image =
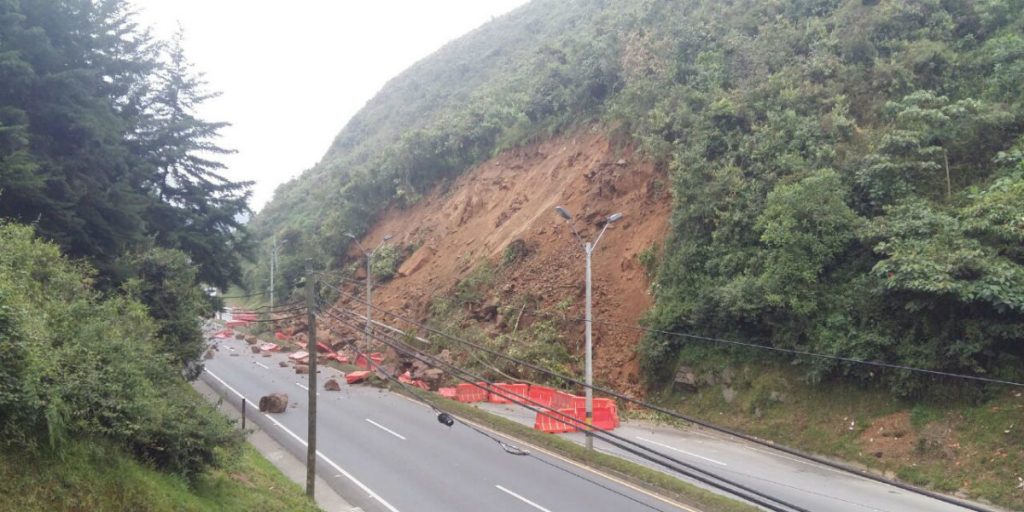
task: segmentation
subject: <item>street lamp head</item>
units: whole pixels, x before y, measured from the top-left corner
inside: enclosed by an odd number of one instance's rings
[[[344,236],[354,240],[358,240],[357,239],[352,233],[345,232],[347,233],[344,233]]]
[[[392,238],[392,236],[391,234],[387,234],[383,236],[383,240],[382,241],[386,242]]]
[[[619,220],[623,217],[623,213],[615,213],[608,216],[606,221],[610,224],[615,222]]]
[[[556,206],[555,209],[558,214],[562,217],[567,220],[572,220],[572,217],[570,213],[564,207],[560,206]]]

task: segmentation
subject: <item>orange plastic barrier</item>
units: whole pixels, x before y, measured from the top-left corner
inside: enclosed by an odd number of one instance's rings
[[[529,394],[529,385],[520,383],[497,383],[492,386],[500,393],[491,392],[488,396],[488,401],[492,403],[513,403],[525,404]]]
[[[370,354],[369,362],[365,356],[366,355],[360,354],[357,356],[355,364],[360,367],[366,369],[370,369],[370,361],[375,366],[379,365],[383,360],[383,354],[375,352]]]
[[[250,321],[240,320],[230,320],[225,322],[225,326],[229,328],[239,327],[243,327],[248,325]]]
[[[456,400],[466,403],[480,402],[487,400],[488,392],[473,384],[465,383],[456,385]],[[480,382],[479,385],[486,387],[486,383]]]
[[[334,360],[341,364],[349,364],[350,362],[349,358],[345,354],[333,353],[325,357],[329,360]]]
[[[452,399],[456,399],[457,391],[455,387],[443,387],[438,389],[438,393],[443,397]]]
[[[568,419],[561,419],[559,415],[551,411],[543,411],[537,413],[535,420],[534,429],[549,433],[563,433],[576,431],[575,423]],[[575,411],[570,407],[565,409],[559,409],[558,412],[571,417],[575,417]]]
[[[529,397],[532,401],[543,405],[549,407],[552,405],[552,400],[556,390],[550,387],[538,385],[532,385],[529,389]]]
[[[575,399],[580,397],[561,391],[555,391],[552,398],[551,408],[552,407],[556,409],[573,408],[575,404]]]
[[[347,384],[354,384],[366,379],[370,376],[370,371],[356,371],[354,372],[349,372],[345,377]]]
[[[611,407],[598,407],[595,398],[595,405],[593,410],[592,425],[597,428],[605,430],[611,430],[619,426],[620,422],[617,413],[617,409],[613,401]],[[585,418],[585,406],[574,408],[574,416],[580,418]]]

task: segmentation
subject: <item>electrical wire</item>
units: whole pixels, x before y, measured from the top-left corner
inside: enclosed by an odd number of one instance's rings
[[[636,325],[605,321],[592,320],[591,323],[610,325],[652,333],[680,337],[697,340],[745,347],[803,356],[834,360],[849,363],[922,373],[960,379],[1020,387],[1024,387],[1024,383],[978,376],[941,371],[877,361],[858,359],[794,349],[789,349],[706,336],[657,329]],[[581,318],[575,318],[576,321],[586,322]]]
[[[352,340],[345,343],[358,355],[362,355],[371,367],[390,380],[407,390],[407,395],[422,403],[436,412],[446,414],[458,423],[495,442],[507,453],[519,456],[526,456],[532,459],[573,476],[605,490],[655,511],[664,512],[663,510],[597,481],[546,460],[536,455],[512,445],[467,421],[455,414],[438,407],[433,403],[425,399],[409,385],[395,378],[377,364],[367,355],[360,352]],[[326,328],[333,333],[338,334],[331,326]],[[356,327],[346,324],[350,327]]]
[[[809,512],[808,510],[712,473],[606,430],[590,425],[583,421],[521,395],[501,390],[479,376],[433,357],[394,339],[385,340],[383,336],[372,334],[372,337],[396,350],[433,366],[448,368],[448,372],[455,377],[486,392],[493,393],[515,402],[536,413],[566,424],[575,423],[579,429],[590,430],[588,434],[635,455],[673,471],[771,510],[781,512],[792,510],[800,512]],[[324,314],[344,323],[348,321],[325,311]],[[348,325],[354,329],[358,329],[358,325]],[[534,406],[526,405],[523,401],[530,402]],[[653,457],[643,452],[654,453]]]
[[[501,353],[480,345],[419,323],[399,314],[371,305],[373,309],[442,337],[487,353],[493,356],[516,363],[525,367],[575,385],[591,389],[656,412],[712,430],[829,467],[868,479],[896,487],[979,512],[989,512],[989,509],[970,503],[869,473],[857,470],[836,462],[802,452],[798,450],[737,431],[667,409],[598,385],[589,385],[577,379]],[[365,305],[366,301],[336,288],[334,289]]]

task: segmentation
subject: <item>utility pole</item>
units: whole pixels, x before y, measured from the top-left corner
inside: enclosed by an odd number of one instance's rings
[[[314,498],[314,493],[317,450],[316,449],[316,418],[317,386],[316,382],[318,354],[316,332],[316,293],[315,278],[312,269],[312,259],[306,259],[306,292],[308,335],[307,347],[309,355],[308,402],[308,413],[306,493],[309,498]]]
[[[276,233],[273,237],[272,253],[270,275],[270,311],[273,312],[275,304],[275,276],[276,270],[277,246]]]
[[[372,334],[372,325],[371,321],[372,311],[372,262],[375,252],[381,248],[393,236],[389,234],[384,235],[380,243],[371,251],[366,251],[357,238],[352,233],[346,233],[345,236],[352,239],[361,252],[363,252],[366,259],[366,281],[365,300],[366,304],[365,345],[364,349],[369,351]]]

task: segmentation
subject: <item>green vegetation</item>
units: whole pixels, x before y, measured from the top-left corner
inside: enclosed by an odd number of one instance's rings
[[[62,256],[55,245],[35,239],[31,228],[0,223],[0,317],[0,445],[22,447],[30,453],[61,455],[80,438],[105,440],[122,446],[144,463],[192,480],[219,463],[221,454],[239,446],[242,436],[206,402],[190,391],[175,362],[176,349],[165,350],[160,338],[167,324],[153,321],[144,305],[127,295],[103,296],[91,287],[93,271]]]
[[[281,189],[252,225],[256,236],[267,241],[276,229],[296,239],[295,252],[336,266],[347,242],[341,234],[364,230],[385,205],[413,203],[428,188],[446,182],[494,152],[587,124],[604,122],[619,140],[630,141],[669,170],[674,200],[672,229],[657,263],[656,304],[645,320],[650,327],[941,370],[1020,379],[1024,373],[1024,258],[1020,220],[1024,212],[1024,53],[1024,4],[1019,0],[988,0],[970,3],[837,0],[784,0],[780,2],[687,0],[536,1],[467,35],[399,75],[346,126],[320,164]],[[871,381],[909,397],[935,388],[936,381],[900,372],[878,372],[834,360],[797,360],[811,381],[839,378]],[[686,339],[658,334],[643,340],[641,363],[651,384],[662,382],[672,374]]]
[[[72,442],[61,457],[26,453],[10,446],[0,448],[0,492],[4,497],[4,509],[29,512],[63,510],[144,511],[266,511],[313,511],[318,510],[304,495],[301,488],[286,478],[250,447],[246,447],[221,468],[210,472],[191,482],[176,476],[158,472],[138,462],[112,442]]]
[[[983,498],[1014,510],[1024,509],[1024,495],[1018,490],[1020,470],[1024,465],[1024,431],[1019,427],[1024,409],[1024,397],[1019,391],[1005,390],[982,402],[971,389],[947,390],[943,396],[926,399],[910,400],[858,382],[832,382],[825,386],[809,386],[801,382],[801,370],[785,362],[743,361],[739,358],[690,347],[685,354],[688,369],[701,380],[695,390],[679,393],[666,388],[650,397],[665,407],[778,443],[862,465],[908,482],[952,494],[959,491],[976,498]],[[650,419],[676,423],[654,415]]]

